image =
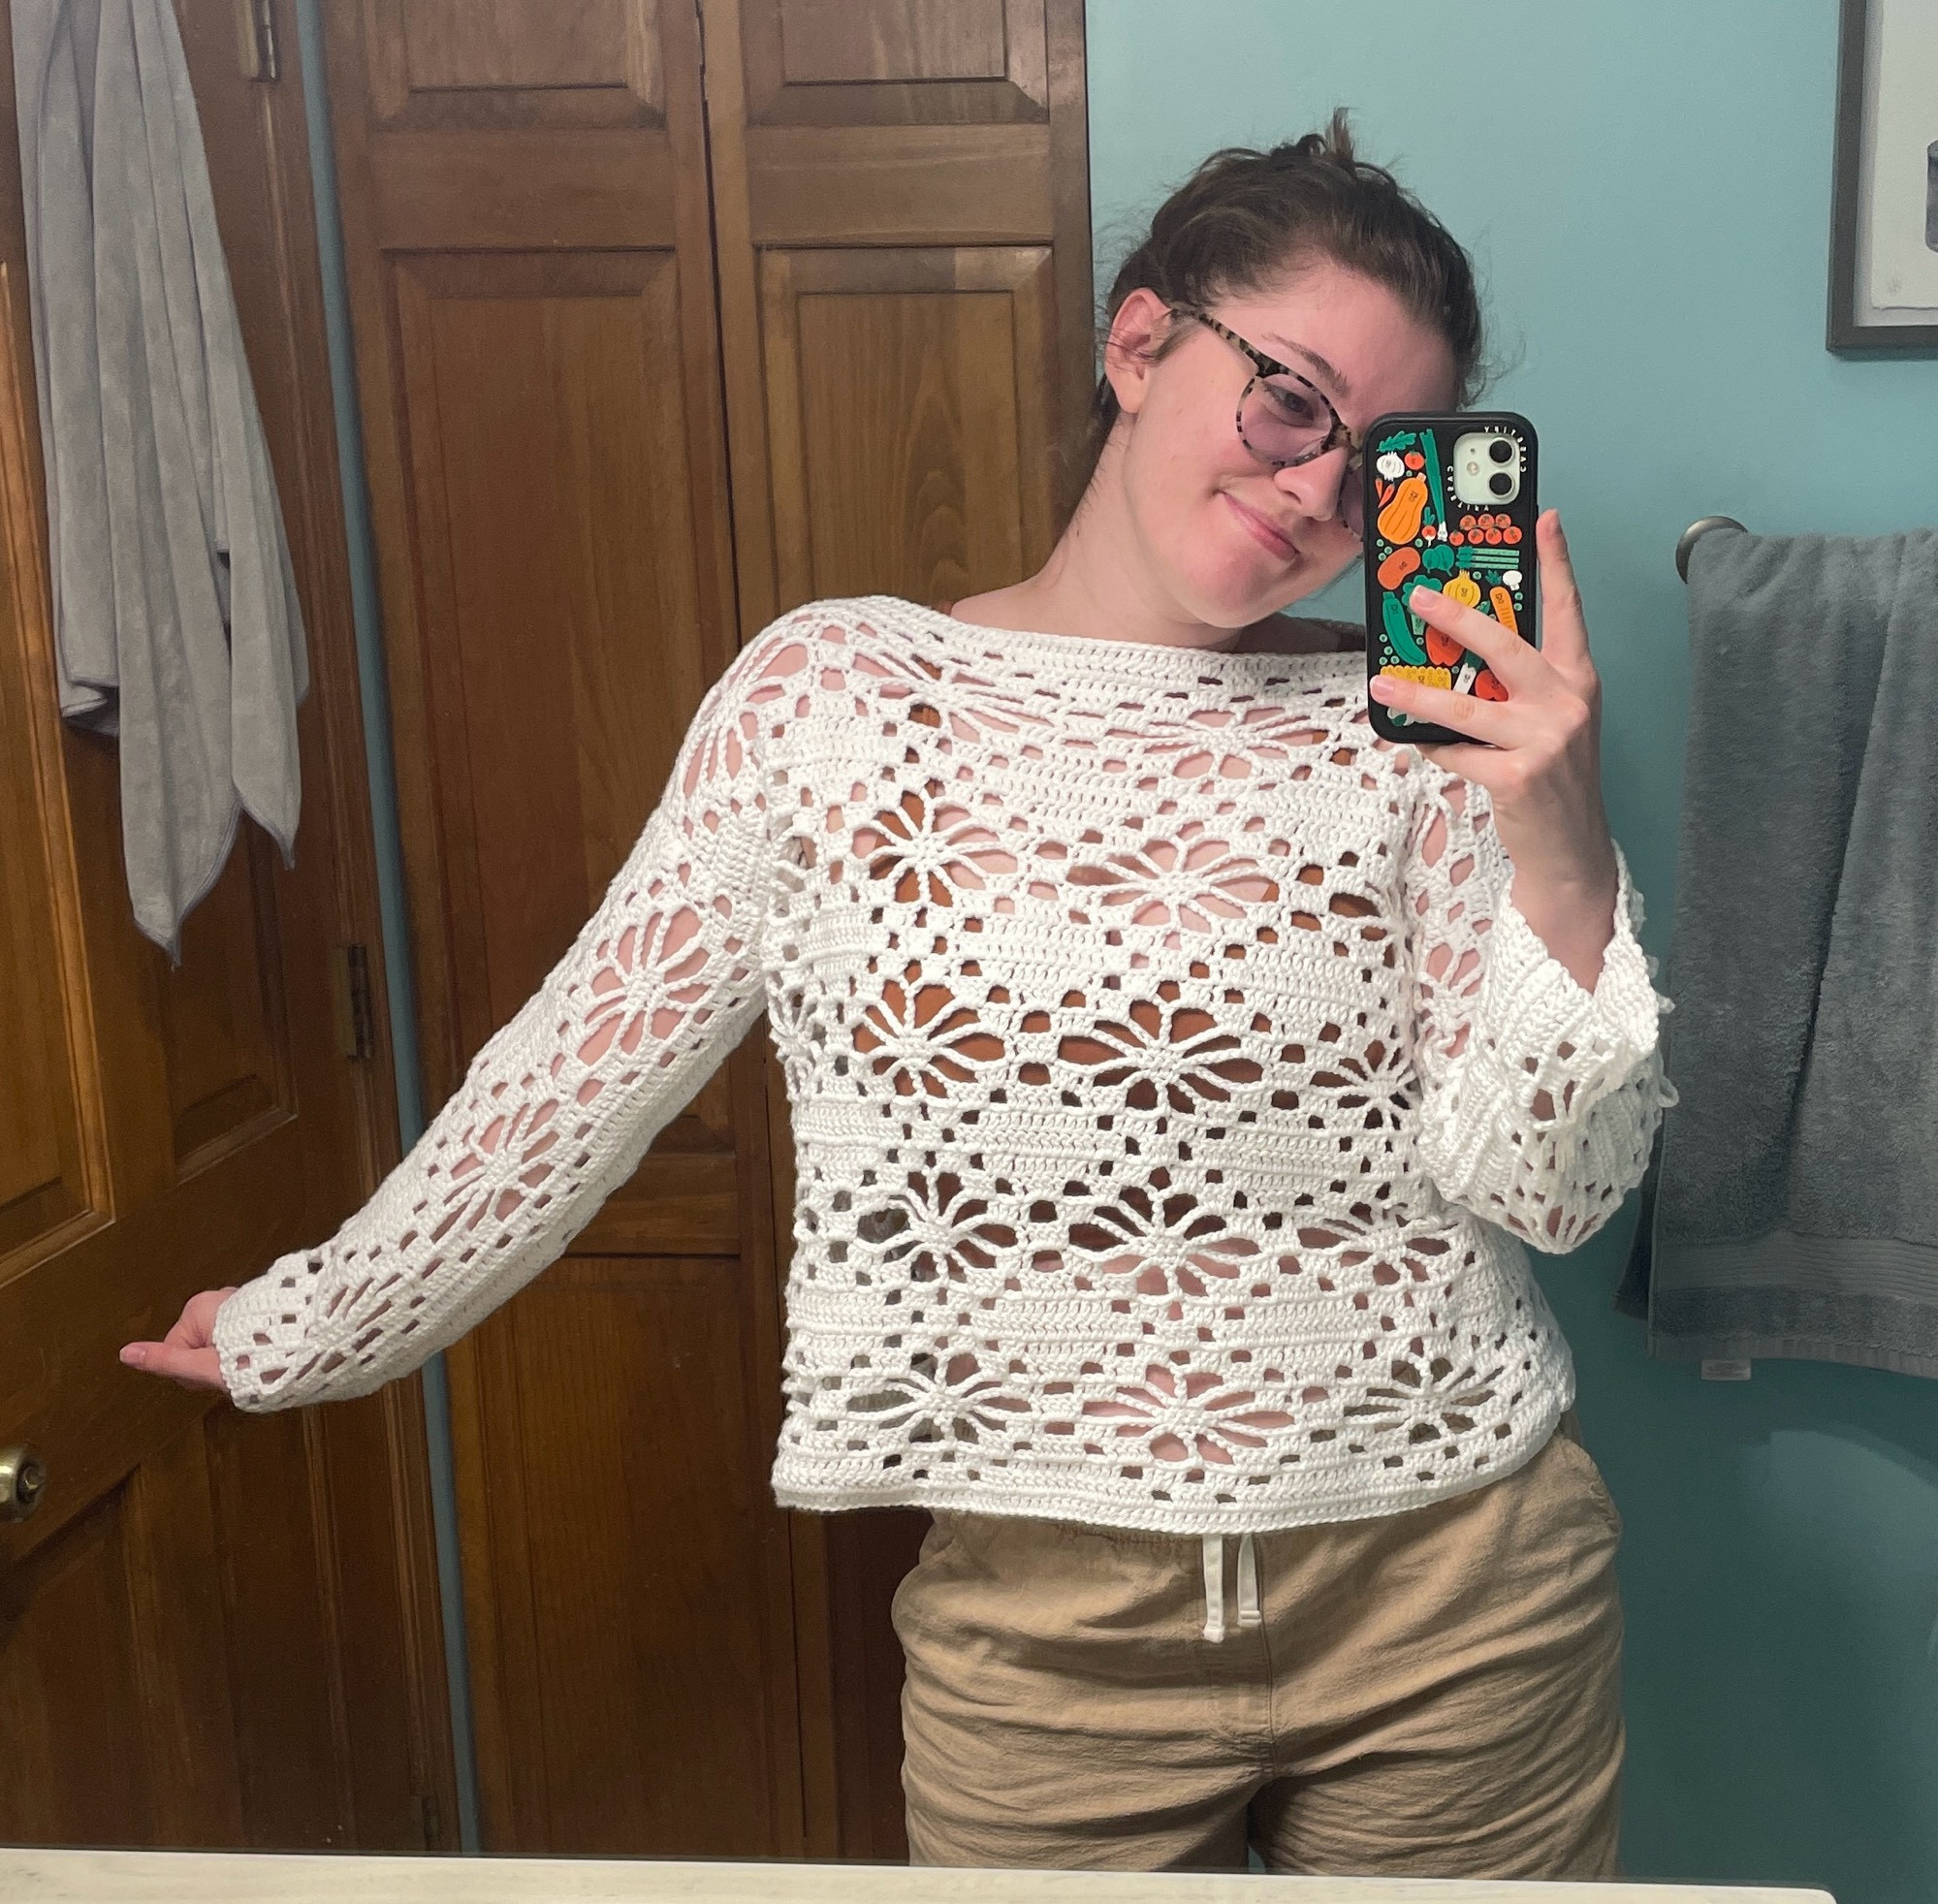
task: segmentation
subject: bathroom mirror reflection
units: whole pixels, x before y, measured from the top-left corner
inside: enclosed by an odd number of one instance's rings
[[[1513,1881],[1895,1904],[1937,1885],[1930,1173],[1932,447],[1928,361],[1837,362],[1815,333],[1828,238],[1838,0],[1487,13],[1094,0],[8,0],[14,137],[0,139],[0,1894],[431,1895],[1004,1896],[998,1872],[1193,1872],[1439,1882],[1475,1904]],[[335,1856],[331,1868],[242,1865],[238,1851]],[[1455,740],[1382,740],[1376,709]]]

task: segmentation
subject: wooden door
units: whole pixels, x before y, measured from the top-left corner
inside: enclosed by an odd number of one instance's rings
[[[367,1],[330,9],[333,99],[391,669],[429,1099],[446,1097],[486,1037],[522,1004],[589,914],[656,801],[687,721],[737,642],[695,14],[677,0]],[[778,1333],[759,1040],[701,1093],[562,1261],[449,1353],[484,1843],[492,1851],[762,1856],[802,1846],[789,1528],[765,1484],[778,1414]]]
[[[742,641],[788,603],[838,590],[893,589],[933,599],[1016,578],[1049,550],[1057,500],[1051,440],[1080,411],[1091,369],[1080,5],[1074,0],[581,0],[567,11],[547,0],[349,0],[328,12],[334,110],[396,717],[429,1096],[439,1100],[574,936],[651,809],[697,700]],[[780,1403],[778,1234],[787,1231],[786,1118],[757,1034],[671,1128],[564,1259],[450,1353],[484,1838],[497,1852],[896,1856],[901,1850],[897,1651],[885,1613],[920,1517],[860,1516],[851,1530],[778,1511],[767,1488]]]
[[[886,592],[938,605],[1023,578],[1045,560],[1080,472],[1075,458],[1095,375],[1082,0],[702,0],[743,637],[781,612],[815,597]],[[817,1854],[888,1858],[906,1856],[900,1775],[902,1658],[887,1618],[893,1590],[913,1561],[928,1517],[882,1511],[807,1521],[796,1529],[809,1807]],[[775,1091],[778,1209],[791,1207],[785,1119]]]
[[[189,0],[182,15],[225,239],[283,502],[308,631],[314,684],[300,722],[305,796],[294,873],[247,821],[220,885],[188,921],[176,970],[134,931],[123,878],[113,744],[64,728],[54,709],[42,485],[12,86],[0,108],[0,1444],[32,1443],[48,1466],[39,1511],[0,1530],[0,1842],[418,1849],[456,1838],[420,1402],[413,1385],[329,1412],[253,1418],[117,1366],[119,1343],[163,1332],[195,1289],[251,1277],[274,1255],[327,1234],[365,1194],[396,1146],[387,1044],[351,1061],[332,1041],[331,947],[373,936],[374,879],[292,7],[275,6],[286,60],[280,82],[245,79],[229,0]]]

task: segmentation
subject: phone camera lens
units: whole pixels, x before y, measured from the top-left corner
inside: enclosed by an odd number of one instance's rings
[[[1513,456],[1513,448],[1510,442],[1503,438],[1495,438],[1489,446],[1489,455],[1496,463],[1506,463],[1511,460]]]
[[[1493,494],[1504,497],[1509,495],[1513,489],[1512,479],[1506,471],[1498,471],[1489,478],[1488,487]]]

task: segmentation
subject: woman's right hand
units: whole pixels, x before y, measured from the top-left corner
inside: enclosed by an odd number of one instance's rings
[[[201,1292],[188,1300],[178,1320],[161,1342],[132,1342],[123,1347],[118,1357],[125,1366],[171,1380],[187,1388],[227,1392],[212,1336],[216,1315],[226,1298],[236,1291],[233,1286]]]

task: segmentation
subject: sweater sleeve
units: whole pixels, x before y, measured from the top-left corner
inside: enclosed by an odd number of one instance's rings
[[[1661,1070],[1657,1020],[1667,1005],[1653,991],[1649,963],[1636,938],[1642,905],[1620,853],[1614,929],[1595,989],[1587,992],[1550,953],[1509,897],[1513,869],[1494,828],[1485,791],[1426,765],[1429,783],[1414,821],[1406,878],[1415,1061],[1423,1083],[1418,1143],[1427,1171],[1446,1197],[1547,1253],[1566,1253],[1603,1226],[1642,1176],[1661,1109],[1673,1098]]]
[[[774,870],[763,787],[762,752],[808,659],[806,644],[781,626],[746,651],[705,700],[686,737],[661,802],[595,912],[532,999],[480,1049],[461,1085],[403,1160],[328,1243],[282,1257],[221,1305],[213,1335],[230,1397],[246,1411],[270,1410],[364,1394],[415,1368],[522,1288],[562,1253],[749,1027],[763,1000],[762,939]]]

